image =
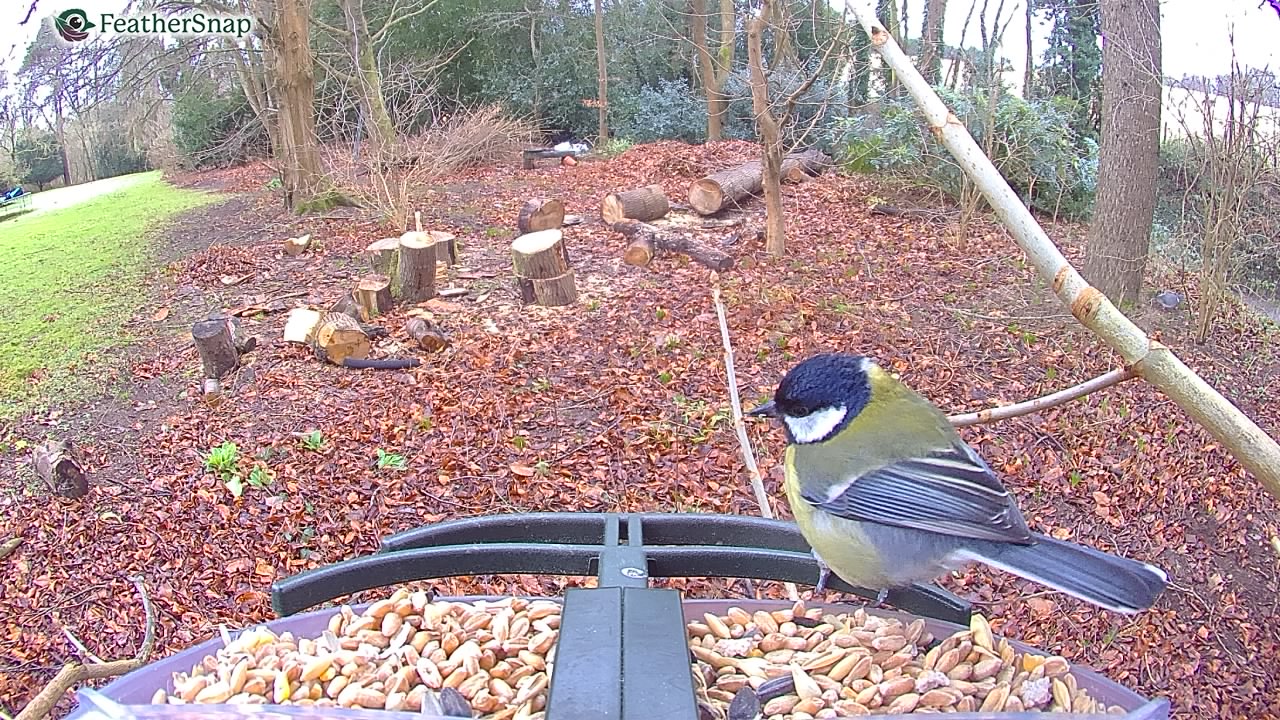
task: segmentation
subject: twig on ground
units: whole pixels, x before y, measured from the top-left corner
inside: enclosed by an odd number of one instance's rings
[[[962,427],[993,422],[1026,415],[1063,404],[1075,399],[1136,377],[1137,373],[1126,368],[1113,370],[1074,386],[1034,399],[1010,405],[969,413],[951,416],[947,418],[954,427]]]
[[[768,520],[774,517],[758,466],[746,430],[737,386],[731,341],[727,324],[726,311],[721,301],[718,274],[712,272],[712,297],[718,320],[721,337],[725,354],[725,363],[735,431],[742,451],[743,458],[761,515]],[[794,600],[799,598],[795,583],[789,582],[785,584],[789,599]]]
[[[141,577],[131,577],[133,582],[141,597],[145,616],[144,636],[142,644],[134,658],[88,665],[75,661],[66,663],[58,673],[18,714],[13,720],[38,720],[50,715],[59,701],[67,691],[88,680],[111,678],[131,672],[147,663],[154,647],[156,619],[153,606]]]
[[[96,664],[103,664],[105,661],[95,654],[88,650],[86,646],[75,636],[69,628],[63,627],[62,630],[64,635],[67,639],[76,649],[82,657],[91,661]]]

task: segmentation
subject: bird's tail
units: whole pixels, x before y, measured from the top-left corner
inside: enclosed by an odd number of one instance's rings
[[[965,550],[969,558],[1033,581],[1093,604],[1121,613],[1132,614],[1149,608],[1168,583],[1168,574],[1152,565],[1105,553],[1095,549],[1041,535],[1035,535],[1036,545],[1018,545],[1006,543],[987,543]]]

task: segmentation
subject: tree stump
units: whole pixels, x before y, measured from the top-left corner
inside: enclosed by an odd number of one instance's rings
[[[428,233],[433,239],[436,245],[438,262],[447,262],[447,266],[453,266],[459,264],[459,256],[457,240],[455,235],[449,232],[432,230]]]
[[[359,280],[354,296],[360,310],[360,318],[365,322],[389,311],[393,305],[390,280],[387,276],[375,274],[365,276]]]
[[[330,312],[323,316],[313,335],[313,348],[318,358],[340,366],[346,358],[363,359],[368,357],[371,347],[369,338],[356,320],[348,315]]]
[[[631,265],[644,266],[653,258],[656,250],[681,253],[711,269],[722,272],[732,267],[734,262],[732,257],[715,248],[704,245],[688,234],[670,231],[634,220],[626,220],[612,225],[612,229],[630,239],[630,243],[624,253],[624,261]]]
[[[654,184],[643,187],[608,195],[604,198],[601,208],[601,216],[609,226],[625,219],[634,219],[648,222],[663,217],[669,212],[670,206],[661,185]]]
[[[368,261],[370,269],[373,273],[388,276],[394,284],[398,263],[398,254],[400,238],[384,238],[371,243],[365,250],[363,254]]]
[[[444,332],[432,322],[420,317],[415,317],[408,320],[405,326],[406,333],[410,336],[419,347],[429,352],[435,352],[448,347],[449,341]]]
[[[392,290],[398,298],[409,303],[416,303],[430,299],[436,295],[436,244],[427,233],[407,233],[399,241],[397,284]]]
[[[80,498],[88,493],[88,479],[77,457],[72,443],[68,441],[49,441],[34,448],[32,454],[32,463],[36,474],[44,480],[56,494],[63,497]]]
[[[203,378],[221,379],[238,365],[240,352],[237,347],[233,324],[225,317],[212,317],[206,320],[197,322],[193,325],[191,333],[202,361]]]
[[[534,303],[546,306],[561,306],[576,302],[577,295],[573,272],[570,268],[561,230],[546,230],[521,235],[511,244],[516,287],[524,304]]]
[[[535,232],[560,228],[563,223],[565,211],[562,201],[554,199],[534,198],[527,201],[522,208],[517,219],[517,228],[521,234],[527,234]]]
[[[327,312],[343,314],[357,320],[361,318],[360,306],[355,297],[355,291],[348,291],[338,298],[330,307]]]

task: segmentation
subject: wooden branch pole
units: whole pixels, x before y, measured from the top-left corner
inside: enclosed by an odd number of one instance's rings
[[[560,228],[564,222],[565,210],[563,202],[556,199],[532,198],[527,201],[521,209],[517,218],[517,229],[522,234],[526,234]]]
[[[354,292],[354,296],[360,309],[361,321],[368,322],[374,318],[389,311],[393,305],[390,280],[387,276],[374,274],[365,276],[360,279]]]
[[[432,322],[424,318],[415,317],[409,319],[405,326],[405,331],[420,348],[429,352],[435,352],[446,348],[450,343],[444,332]]]
[[[670,205],[661,185],[653,184],[631,190],[607,195],[602,202],[601,215],[606,224],[611,225],[626,219],[633,219],[648,222],[662,218],[670,211]]]
[[[318,358],[340,366],[346,358],[366,359],[371,351],[371,344],[368,336],[357,321],[349,315],[330,312],[323,316],[314,333],[313,340],[313,349]]]
[[[35,447],[32,452],[32,466],[37,475],[48,484],[53,491],[60,496],[70,498],[80,498],[88,493],[88,482],[86,474],[77,457],[74,447],[70,441],[55,441],[51,440]]]
[[[1165,393],[1215,437],[1274,496],[1280,499],[1280,445],[1234,405],[1187,366],[1169,348],[1147,336],[1097,289],[1091,286],[1066,259],[959,120],[948,109],[878,20],[861,5],[849,6],[871,39],[871,44],[911,94],[929,124],[1004,223],[1044,281],[1076,318],[1122,356],[1126,366]]]
[[[634,220],[625,220],[610,226],[614,231],[620,233],[631,241],[624,253],[624,261],[631,265],[644,266],[648,264],[657,250],[684,254],[703,265],[718,272],[727,270],[733,266],[733,258],[719,250],[702,244],[688,234],[671,231]]]
[[[545,306],[560,306],[576,302],[577,294],[573,271],[570,266],[561,231],[556,228],[522,235],[512,242],[512,258],[516,289],[525,305],[534,303]]]
[[[394,294],[401,300],[411,303],[422,302],[436,296],[436,246],[434,240],[429,234],[420,232],[410,232],[401,237],[399,244],[397,278],[398,286],[393,287]]]
[[[961,427],[989,423],[1030,414],[1066,403],[1076,399],[1136,377],[1138,375],[1131,369],[1116,369],[1074,386],[1037,398],[1027,401],[971,413],[949,416],[948,421],[955,427]]]

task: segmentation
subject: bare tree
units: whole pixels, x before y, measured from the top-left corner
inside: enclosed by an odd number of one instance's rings
[[[1102,133],[1095,207],[1083,272],[1097,288],[1118,304],[1137,303],[1146,264],[1156,199],[1161,99],[1161,44],[1158,0],[1101,0],[1101,24],[1103,39],[1102,103]]]
[[[696,49],[700,81],[706,95],[708,122],[707,135],[709,141],[722,139],[729,101],[724,89],[732,70],[736,41],[736,23],[734,0],[720,0],[719,15],[719,27],[717,41],[713,47],[708,38],[708,14],[706,0],[690,0],[692,40]]]
[[[943,23],[946,7],[946,0],[926,0],[923,18],[921,42],[920,67],[921,73],[930,84],[936,84],[940,81],[941,65],[944,44],[943,35]]]
[[[1035,5],[1035,0],[1025,0],[1025,54],[1026,60],[1025,64],[1022,97],[1028,101],[1032,99],[1034,94],[1033,82],[1034,74],[1033,45],[1033,16]]]
[[[762,146],[762,161],[763,187],[766,210],[765,241],[767,251],[776,257],[785,254],[786,236],[781,190],[781,166],[785,153],[783,131],[793,120],[797,104],[817,81],[836,49],[844,44],[843,34],[846,24],[842,17],[835,32],[821,53],[815,69],[796,86],[776,108],[770,98],[768,77],[763,56],[763,40],[765,32],[771,25],[770,18],[778,17],[772,5],[783,0],[763,0],[758,13],[749,21],[747,31],[747,49],[753,110]],[[778,46],[777,36],[791,33],[791,28],[773,26],[775,50]],[[825,109],[826,99],[823,108],[815,116],[815,122]]]
[[[264,42],[270,70],[272,94],[278,105],[278,135],[279,147],[275,149],[275,156],[280,165],[286,206],[291,209],[306,209],[321,192],[322,176],[316,137],[314,101],[315,93],[314,60],[309,38],[311,7],[311,0],[275,0],[273,11],[261,21],[265,27]],[[264,6],[273,4],[265,1]]]

